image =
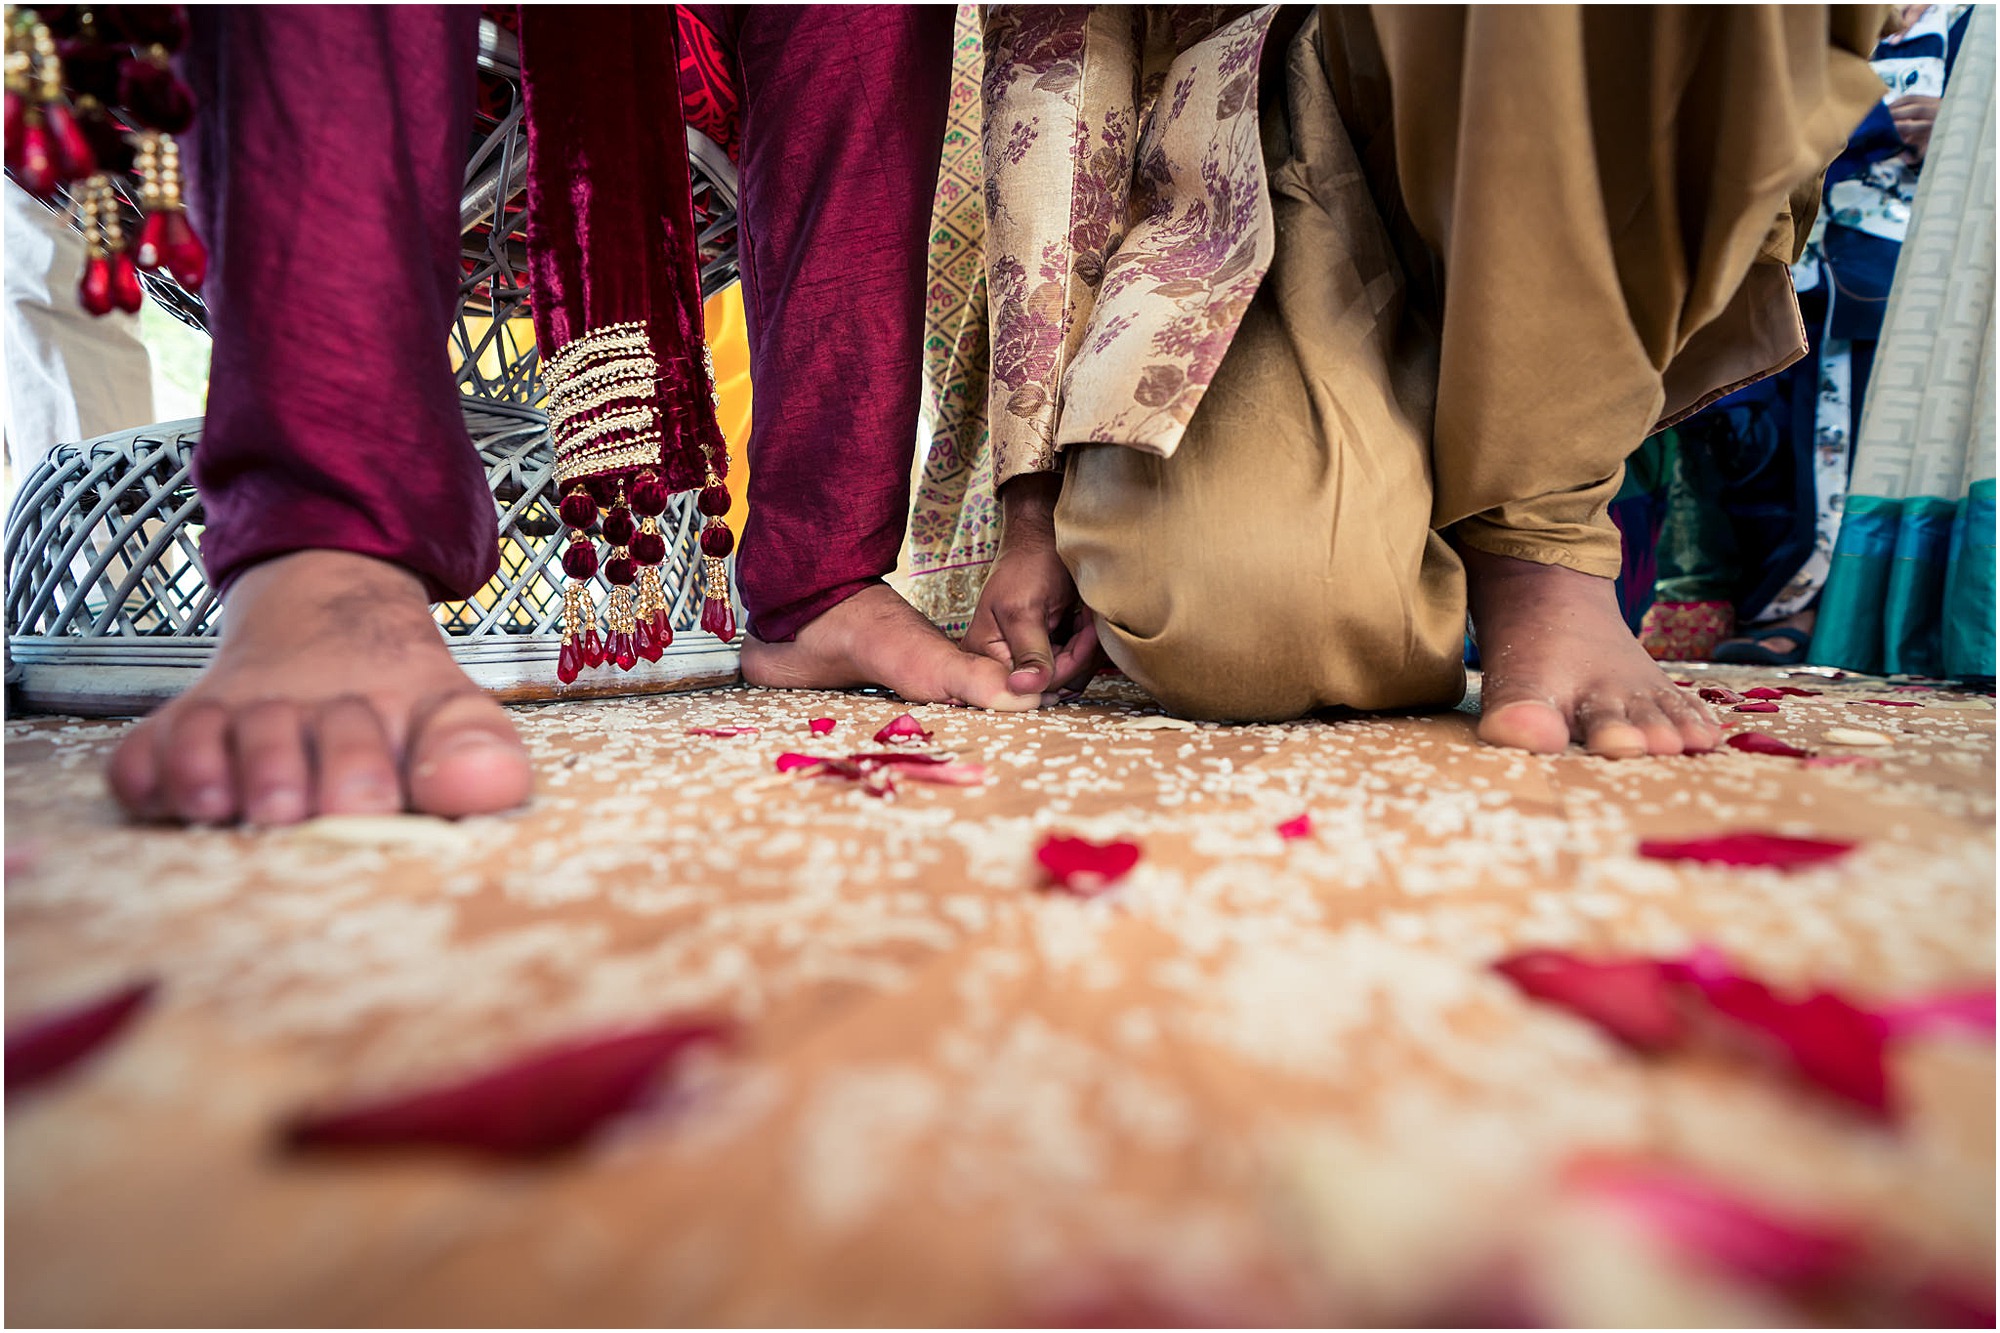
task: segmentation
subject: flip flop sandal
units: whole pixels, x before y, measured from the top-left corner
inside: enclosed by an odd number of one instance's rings
[[[1790,666],[1802,663],[1811,644],[1812,636],[1809,632],[1792,627],[1782,627],[1764,631],[1752,631],[1742,636],[1722,641],[1716,645],[1712,660],[1720,663],[1774,666]],[[1765,647],[1763,640],[1778,640],[1788,642],[1793,646],[1783,651]]]

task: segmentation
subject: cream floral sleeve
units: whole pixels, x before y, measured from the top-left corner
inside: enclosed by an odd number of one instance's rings
[[[1275,8],[998,5],[986,10],[984,142],[992,361],[989,414],[999,484],[1026,472],[1056,469],[1063,445],[1091,441],[1119,442],[1166,455],[1174,451],[1271,261],[1274,239],[1258,124],[1257,65]]]

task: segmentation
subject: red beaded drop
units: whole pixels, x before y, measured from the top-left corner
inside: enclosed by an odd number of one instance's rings
[[[57,103],[44,105],[43,114],[51,136],[58,173],[65,180],[78,180],[93,175],[97,167],[95,154],[88,139],[68,107]]]
[[[38,117],[27,124],[21,136],[20,162],[16,168],[17,178],[22,187],[38,198],[47,198],[57,188],[58,178],[52,139]]]
[[[633,638],[634,646],[637,656],[651,662],[657,662],[662,655],[651,619],[641,619],[636,622]]]
[[[573,683],[581,673],[582,655],[578,645],[573,641],[565,641],[561,648],[557,669],[558,678],[564,684]]]
[[[128,313],[138,313],[144,301],[144,291],[135,266],[129,254],[122,251],[112,257],[112,299],[117,308]]]
[[[112,264],[108,256],[97,255],[87,261],[79,288],[79,300],[88,313],[99,316],[109,313],[114,307]]]
[[[584,634],[580,642],[581,657],[584,664],[591,668],[599,667],[608,659],[605,646],[596,628],[592,626]]]
[[[655,613],[653,620],[656,640],[663,651],[672,645],[674,638],[673,632],[667,611],[663,609]]]
[[[701,628],[725,642],[732,641],[736,630],[731,603],[724,599],[704,599],[701,623]]]
[[[637,656],[632,634],[620,631],[609,634],[606,646],[607,657],[617,665],[620,670],[629,671],[637,664]]]
[[[191,291],[198,291],[206,275],[207,253],[180,208],[158,210],[148,216],[141,229],[134,255],[136,266],[147,271],[169,270],[179,283]]]

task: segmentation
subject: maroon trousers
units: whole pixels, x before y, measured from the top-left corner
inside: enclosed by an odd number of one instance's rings
[[[420,574],[435,599],[469,597],[498,567],[494,502],[465,428],[446,350],[459,279],[458,203],[472,119],[477,7],[228,6],[189,8],[194,32],[185,67],[201,110],[189,146],[193,211],[215,253],[207,288],[214,338],[207,416],[193,471],[208,514],[202,557],[216,587],[259,561],[299,549],[332,548],[391,560]],[[707,7],[702,18],[725,39],[742,102],[740,253],[754,391],[748,522],[737,560],[751,634],[777,642],[893,569],[903,535],[917,422],[927,232],[949,96],[951,7]]]

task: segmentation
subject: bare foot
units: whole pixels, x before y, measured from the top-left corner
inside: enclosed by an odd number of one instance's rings
[[[222,638],[214,658],[194,687],[148,716],[124,737],[109,766],[109,784],[120,803],[135,817],[201,824],[291,824],[315,814],[380,814],[406,809],[449,817],[506,810],[527,801],[533,784],[526,755],[507,714],[468,679],[453,660],[433,620],[421,581],[397,565],[344,552],[315,550],[275,558],[244,573],[229,591]]]
[[[742,673],[750,684],[767,687],[839,689],[873,685],[884,686],[913,702],[958,702],[1001,711],[1025,711],[1039,706],[1038,694],[1014,694],[1007,689],[1008,667],[994,660],[963,652],[893,589],[878,584],[849,597],[806,626],[791,643],[768,643],[746,636],[742,656]]]
[[[1722,731],[1696,696],[1673,685],[1635,638],[1620,613],[1613,581],[1562,568],[1465,549],[1470,599],[1484,676],[1479,737],[1492,744],[1556,754],[1576,739],[1595,755],[1617,758],[1709,751],[1719,743]]]

